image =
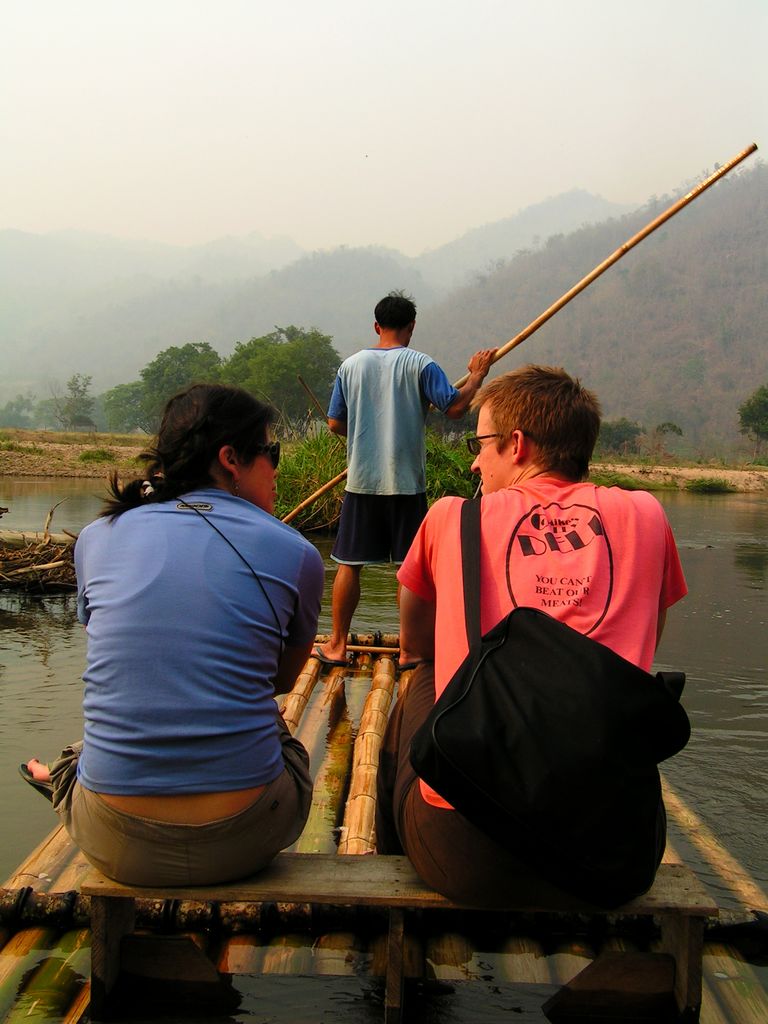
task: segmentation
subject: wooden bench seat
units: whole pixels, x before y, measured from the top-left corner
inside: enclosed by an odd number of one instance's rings
[[[111,881],[92,868],[81,882],[81,891],[91,897],[92,965],[91,1020],[108,1019],[108,998],[121,970],[121,942],[134,928],[134,902],[135,898],[252,902],[286,902],[381,907],[390,911],[385,988],[385,1021],[389,1024],[400,1019],[403,983],[404,912],[421,909],[477,909],[452,902],[422,884],[406,857],[298,854],[280,854],[269,867],[254,877],[225,885],[163,888],[133,887]],[[555,906],[521,905],[495,908],[500,911],[603,914],[655,916],[660,921],[662,950],[675,959],[675,999],[683,1020],[697,1020],[701,999],[702,948],[705,918],[716,915],[718,910],[691,871],[683,865],[662,864],[651,891],[616,910],[600,911],[578,902]]]

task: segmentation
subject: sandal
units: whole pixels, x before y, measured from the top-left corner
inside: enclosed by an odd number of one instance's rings
[[[29,769],[27,764],[23,763],[19,765],[19,772],[21,776],[27,783],[52,802],[53,798],[53,785],[51,781],[37,780]]]

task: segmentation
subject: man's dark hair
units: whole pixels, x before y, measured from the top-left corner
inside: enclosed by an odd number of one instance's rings
[[[412,297],[406,295],[401,291],[392,291],[377,303],[374,312],[376,322],[382,327],[396,330],[404,328],[414,321],[416,317],[416,306]]]

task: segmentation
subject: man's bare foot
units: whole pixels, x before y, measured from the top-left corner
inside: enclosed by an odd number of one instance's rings
[[[323,664],[333,666],[347,666],[346,647],[329,648],[329,643],[321,645],[314,645],[310,656],[316,658]]]

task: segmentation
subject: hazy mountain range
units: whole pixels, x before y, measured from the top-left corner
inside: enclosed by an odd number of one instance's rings
[[[457,240],[414,259],[377,247],[305,253],[289,239],[267,239],[257,235],[221,239],[202,246],[180,247],[69,232],[38,236],[15,231],[0,231],[0,349],[3,353],[5,393],[12,387],[39,390],[46,378],[64,378],[73,372],[90,372],[99,389],[135,378],[141,367],[167,346],[204,339],[225,354],[238,342],[269,332],[277,325],[315,326],[332,335],[339,352],[347,354],[371,337],[372,309],[378,298],[395,286],[412,291],[422,309],[473,273],[550,235],[557,225],[564,231],[623,212],[623,208],[578,190],[529,208],[512,217],[472,231]]]
[[[577,189],[471,231],[455,241],[415,258],[377,247],[304,253],[290,239],[267,239],[255,234],[186,248],[70,233],[37,236],[14,231],[0,231],[0,348],[3,366],[0,402],[26,390],[45,398],[50,380],[63,381],[74,371],[92,374],[96,391],[137,378],[139,369],[168,346],[206,340],[226,356],[235,344],[289,323],[330,333],[342,357],[372,339],[372,307],[380,296],[397,286],[415,295],[419,311],[414,344],[439,359],[453,379],[460,375],[475,348],[507,341],[672,201],[669,196],[632,212]],[[716,450],[738,440],[736,408],[757,385],[768,381],[768,171],[759,163],[747,172],[729,176],[636,248],[499,365],[500,371],[530,360],[563,363],[597,389],[609,418],[625,415],[650,427],[666,420],[681,425],[690,444]]]

